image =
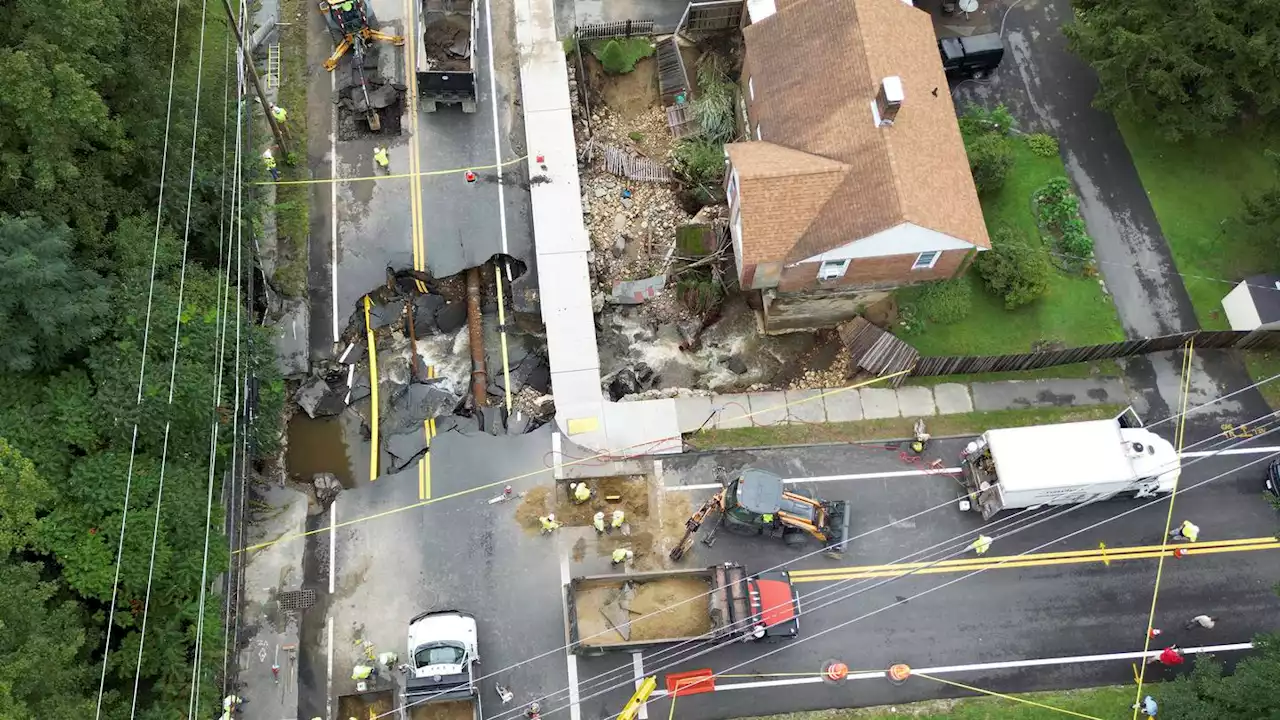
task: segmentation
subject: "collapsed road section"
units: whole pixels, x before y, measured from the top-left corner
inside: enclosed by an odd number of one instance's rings
[[[525,271],[519,262],[504,258],[458,275],[436,279],[422,272],[388,268],[385,284],[372,288],[351,315],[341,336],[337,361],[318,369],[299,387],[295,400],[308,419],[354,416],[364,438],[377,441],[379,449],[378,473],[399,473],[427,450],[430,439],[423,430],[424,422],[432,419],[435,433],[483,431],[493,435],[528,433],[547,421],[554,409],[549,393],[549,372],[541,339],[502,327],[499,317],[510,317],[510,308],[499,308],[497,284],[509,263],[516,278]],[[513,410],[508,411],[504,401],[509,393]],[[369,380],[376,375],[376,388]]]

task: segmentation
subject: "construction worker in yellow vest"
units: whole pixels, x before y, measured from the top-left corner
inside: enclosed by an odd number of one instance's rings
[[[602,511],[598,511],[593,517],[593,526],[599,535],[606,532],[605,521],[605,513]]]
[[[992,543],[992,538],[984,535],[980,534],[977,539],[970,544],[968,548],[974,550],[976,554],[981,555],[985,554],[989,549]]]
[[[620,548],[612,551],[611,560],[613,565],[619,565],[627,562],[633,560],[634,556],[633,550]]]
[[[374,160],[377,167],[389,173],[389,158],[387,148],[384,146],[378,146],[374,148],[373,155]]]
[[[577,504],[582,504],[589,501],[592,495],[590,487],[584,482],[570,483],[570,488],[573,497],[573,501]]]
[[[283,108],[273,103],[269,107],[272,116],[276,122],[282,125],[287,122],[287,111]]]
[[[563,525],[556,520],[554,514],[550,514],[546,516],[539,517],[539,521],[542,534],[549,534]]]
[[[273,156],[272,150],[269,148],[264,151],[262,156],[264,165],[268,170],[274,182],[279,180],[279,173],[276,161]]]
[[[353,668],[351,676],[352,680],[360,681],[369,679],[375,673],[375,668],[367,665],[357,665]]]
[[[1181,525],[1170,533],[1171,539],[1178,541],[1185,540],[1191,542],[1197,542],[1200,528],[1188,520],[1184,520]]]
[[[625,514],[623,510],[619,509],[613,511],[610,524],[610,530],[621,529],[625,521]]]

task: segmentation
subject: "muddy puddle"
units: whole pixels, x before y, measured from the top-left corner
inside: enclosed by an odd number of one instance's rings
[[[288,440],[286,463],[290,478],[308,484],[317,473],[333,473],[345,489],[356,487],[356,472],[352,457],[351,447],[358,442],[358,419],[348,418],[346,414],[335,417],[312,418],[300,412],[291,417],[288,427]]]

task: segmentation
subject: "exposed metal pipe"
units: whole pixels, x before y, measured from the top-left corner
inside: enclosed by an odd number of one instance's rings
[[[476,407],[487,405],[487,373],[485,359],[481,305],[480,273],[478,266],[468,269],[466,278],[467,292],[467,313],[472,361],[472,391]]]

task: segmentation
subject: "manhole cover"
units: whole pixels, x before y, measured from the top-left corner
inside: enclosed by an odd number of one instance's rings
[[[314,589],[304,589],[297,591],[288,591],[279,593],[277,597],[277,602],[280,609],[286,612],[302,612],[308,610],[315,605],[316,595]]]

